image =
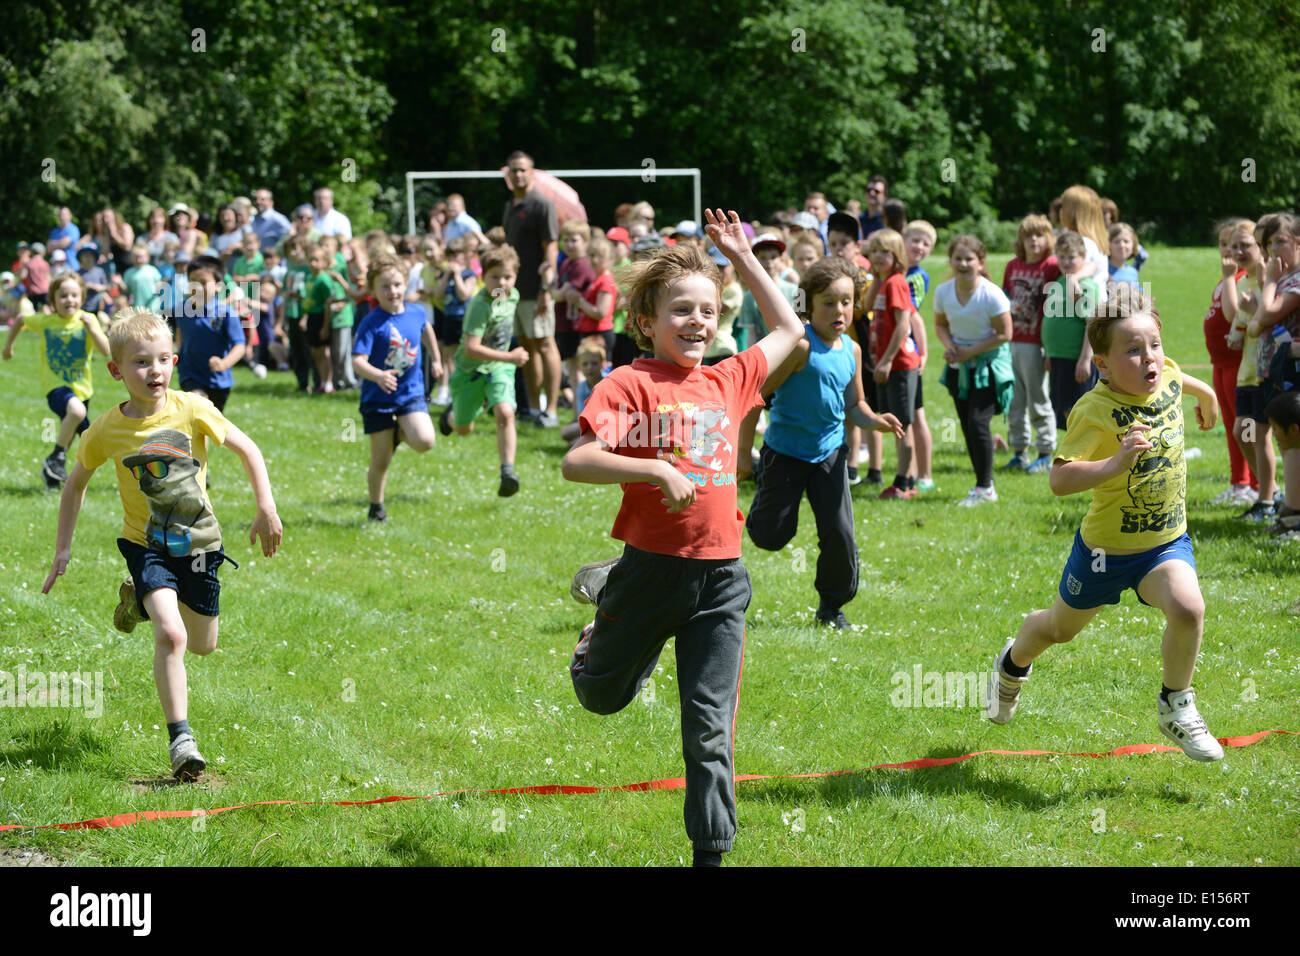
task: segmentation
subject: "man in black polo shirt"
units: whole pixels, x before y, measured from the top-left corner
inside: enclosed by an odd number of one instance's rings
[[[513,196],[505,205],[503,223],[507,241],[519,256],[520,266],[516,286],[520,294],[515,319],[517,339],[530,355],[524,371],[529,403],[533,410],[540,410],[539,395],[546,396],[546,411],[534,420],[543,427],[558,427],[557,409],[560,387],[561,362],[556,341],[554,307],[548,288],[556,272],[558,229],[557,215],[553,204],[534,188],[534,166],[532,158],[521,150],[508,156],[508,180]]]

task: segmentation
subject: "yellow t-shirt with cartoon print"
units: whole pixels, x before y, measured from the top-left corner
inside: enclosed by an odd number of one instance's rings
[[[1081,397],[1069,415],[1066,435],[1054,457],[1066,461],[1101,461],[1116,455],[1125,434],[1135,422],[1151,426],[1144,434],[1154,447],[1140,454],[1128,471],[1093,488],[1091,506],[1080,528],[1085,543],[1091,548],[1137,551],[1157,547],[1180,537],[1186,531],[1184,431],[1182,372],[1174,361],[1166,357],[1158,391],[1152,396],[1130,396],[1114,391],[1103,382]]]
[[[72,316],[66,318],[56,313],[37,313],[23,316],[24,328],[41,336],[41,361],[40,376],[41,388],[46,394],[60,387],[69,387],[77,397],[84,401],[93,395],[91,375],[94,342],[85,326],[87,321],[99,321],[88,313],[80,310]]]
[[[164,410],[145,418],[127,418],[119,404],[96,418],[83,437],[78,450],[78,461],[85,469],[94,470],[111,458],[115,463],[119,492],[124,512],[123,537],[139,545],[177,557],[221,550],[221,533],[205,489],[208,442],[223,444],[232,425],[206,398],[195,394],[168,390]]]

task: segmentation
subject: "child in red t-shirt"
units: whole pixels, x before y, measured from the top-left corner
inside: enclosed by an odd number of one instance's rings
[[[614,252],[612,243],[600,236],[590,240],[587,250],[587,255],[594,278],[583,292],[572,286],[565,288],[561,294],[566,303],[580,339],[592,335],[599,335],[605,343],[606,355],[612,355],[615,341],[613,314],[619,290],[612,274]]]
[[[570,589],[576,599],[598,605],[596,619],[583,630],[569,666],[576,694],[583,707],[597,713],[615,713],[633,700],[653,672],[666,639],[675,634],[686,784],[685,821],[697,865],[720,865],[721,853],[730,851],[736,830],[733,736],[744,641],[744,616],[751,597],[749,575],[740,560],[743,518],[737,506],[735,471],[739,423],[749,410],[762,405],[761,389],[803,338],[803,328],[784,295],[754,257],[736,212],[706,211],[708,235],[750,288],[770,331],[756,345],[711,367],[701,363],[716,333],[722,305],[718,267],[694,243],[679,243],[629,267],[623,278],[628,290],[628,325],[640,346],[655,355],[616,369],[596,386],[580,417],[581,437],[564,458],[563,475],[569,481],[622,485],[623,500],[611,534],[626,544],[622,557],[580,568]]]
[[[1247,269],[1241,266],[1233,250],[1234,238],[1243,231],[1242,225],[1250,225],[1244,231],[1253,245],[1253,223],[1236,217],[1223,223],[1217,233],[1221,264],[1221,279],[1216,285],[1203,324],[1206,347],[1211,359],[1213,387],[1225,420],[1231,473],[1229,487],[1212,499],[1210,503],[1251,507],[1258,498],[1259,481],[1253,471],[1253,456],[1248,460],[1233,428],[1237,416],[1236,395],[1238,376],[1243,357],[1242,343],[1239,337],[1230,342],[1233,326],[1242,305],[1238,285],[1247,274]]]
[[[881,229],[872,233],[866,243],[874,279],[866,297],[872,311],[870,327],[871,351],[874,361],[873,377],[875,381],[880,410],[895,415],[904,429],[902,437],[896,438],[897,466],[894,482],[879,494],[882,499],[910,499],[916,496],[915,477],[909,477],[914,447],[913,423],[921,361],[911,337],[911,315],[915,312],[910,285],[906,279],[907,261],[905,246],[901,234],[891,229]]]

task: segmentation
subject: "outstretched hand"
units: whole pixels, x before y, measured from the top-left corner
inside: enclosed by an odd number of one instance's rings
[[[722,254],[734,263],[739,257],[750,250],[748,239],[744,231],[737,213],[733,210],[726,213],[720,208],[716,210],[705,209],[706,231],[709,237]]]

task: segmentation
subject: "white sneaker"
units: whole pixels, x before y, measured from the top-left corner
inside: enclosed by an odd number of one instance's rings
[[[252,366],[252,371],[256,379],[265,379],[268,373],[265,365],[259,363]]]
[[[194,737],[190,734],[181,734],[169,747],[173,775],[179,780],[196,779],[206,767],[206,762],[198,750]]]
[[[859,450],[858,459],[858,464],[866,463],[869,461],[870,451],[864,444]]]
[[[1180,746],[1184,753],[1192,759],[1200,761],[1215,761],[1223,758],[1224,753],[1220,744],[1208,730],[1206,723],[1195,706],[1195,694],[1192,688],[1169,694],[1169,703],[1162,697],[1158,699],[1158,725],[1161,732]]]
[[[1211,505],[1239,505],[1243,486],[1231,485],[1209,501]]]
[[[446,406],[451,405],[451,399],[449,391],[447,388],[441,388],[434,397],[433,404],[441,406]]]
[[[1006,724],[1011,720],[1016,711],[1021,688],[1032,672],[1032,664],[1024,677],[1017,678],[1006,674],[1003,668],[1004,661],[1015,641],[1014,637],[1008,639],[1002,650],[995,656],[993,671],[985,688],[984,705],[984,716],[996,724]]]
[[[988,489],[984,489],[977,486],[971,489],[963,500],[957,502],[957,506],[962,507],[972,507],[987,503],[997,502],[998,497],[995,489],[991,485]]]
[[[1258,490],[1247,485],[1235,486],[1237,492],[1233,503],[1238,506],[1251,507],[1258,501],[1259,497]]]

